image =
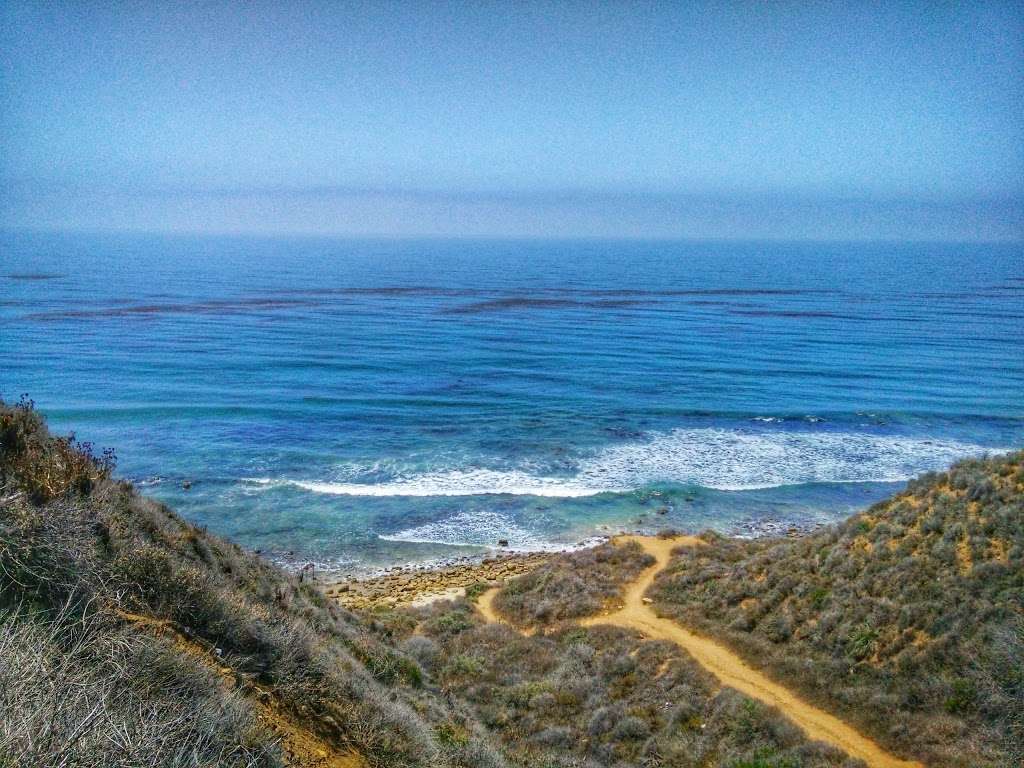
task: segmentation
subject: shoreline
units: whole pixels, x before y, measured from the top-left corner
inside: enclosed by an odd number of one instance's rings
[[[509,579],[525,574],[551,559],[566,555],[584,547],[576,547],[555,551],[521,551],[507,550],[440,561],[432,564],[416,563],[401,564],[365,576],[331,577],[317,582],[326,596],[347,608],[356,610],[399,605],[418,607],[440,600],[464,597],[471,586],[496,587]],[[822,527],[824,523],[785,521],[774,517],[759,521],[747,521],[734,527],[725,536],[736,539],[791,538],[806,535]],[[588,549],[628,535],[659,536],[672,530],[667,528],[659,531],[647,530],[623,531],[588,541]]]
[[[524,551],[520,550],[494,550],[479,554],[403,563],[377,568],[371,571],[340,574],[338,570],[328,572],[321,578],[312,577],[312,581],[330,598],[349,608],[367,608],[379,605],[425,605],[439,599],[454,599],[465,595],[467,587],[477,584],[493,586],[529,571],[550,559],[604,544],[621,536],[657,536],[672,527],[660,528],[620,529],[559,550]],[[733,540],[774,539],[804,536],[828,523],[815,520],[798,520],[767,517],[760,520],[740,520],[721,535]]]

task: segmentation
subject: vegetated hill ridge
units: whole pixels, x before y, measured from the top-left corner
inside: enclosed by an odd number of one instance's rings
[[[651,593],[660,612],[727,642],[756,665],[862,727],[881,742],[935,766],[1020,766],[1024,760],[1024,451],[1007,456],[961,462],[944,473],[931,473],[909,483],[906,490],[834,527],[795,540],[744,541],[704,535],[709,546],[680,550]]]

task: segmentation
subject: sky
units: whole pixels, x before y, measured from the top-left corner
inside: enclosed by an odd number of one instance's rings
[[[633,237],[1024,240],[1024,2],[600,2],[248,2],[122,3],[0,0],[0,228],[416,236]]]

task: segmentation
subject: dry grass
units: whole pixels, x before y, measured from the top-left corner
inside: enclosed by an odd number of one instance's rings
[[[524,635],[507,625],[484,623],[468,602],[461,600],[397,614],[416,618],[414,628],[397,621],[396,640],[421,663],[427,678],[468,707],[473,719],[497,735],[512,765],[553,768],[590,768],[638,766],[683,768],[712,765],[734,768],[818,768],[860,765],[831,749],[807,743],[801,732],[778,713],[729,689],[719,689],[713,678],[672,642],[642,640],[632,632],[605,625],[584,628],[565,621],[538,634]],[[451,738],[460,738],[464,724],[451,727]],[[577,574],[585,580],[591,574],[584,566]]]
[[[35,615],[25,607],[0,612],[0,713],[0,764],[28,766],[182,766],[209,765],[247,767],[281,765],[279,751],[272,738],[262,730],[243,696],[223,691],[217,678],[201,665],[177,654],[169,647],[117,629],[103,615],[62,610],[53,615]]]

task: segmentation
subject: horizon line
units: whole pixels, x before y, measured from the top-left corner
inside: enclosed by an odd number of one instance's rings
[[[31,234],[48,235],[167,237],[225,239],[276,239],[395,242],[435,241],[494,242],[624,242],[734,244],[846,244],[881,245],[890,244],[913,245],[1013,245],[1024,246],[1024,237],[996,239],[857,237],[745,237],[666,235],[635,236],[631,235],[571,235],[489,234],[485,235],[421,233],[361,233],[293,231],[193,230],[112,228],[43,227],[0,224],[0,234],[7,235]]]

